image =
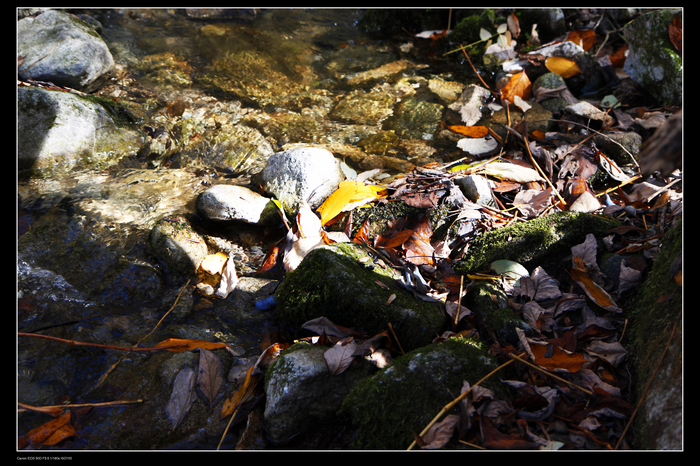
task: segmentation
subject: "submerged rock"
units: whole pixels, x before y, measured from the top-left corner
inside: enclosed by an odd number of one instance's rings
[[[18,119],[18,166],[21,176],[43,176],[66,173],[79,168],[104,168],[113,164],[127,155],[135,155],[144,143],[144,136],[127,122],[119,120],[96,100],[89,97],[82,97],[72,93],[20,86],[17,91]]]
[[[386,92],[377,91],[366,92],[359,90],[348,93],[338,104],[331,113],[332,117],[345,122],[364,125],[378,125],[393,113],[393,106],[395,99],[392,95]]]
[[[87,92],[91,92],[98,89],[102,78],[115,67],[114,60],[106,44],[93,28],[73,15],[49,9],[35,17],[27,17],[17,21],[17,55],[25,57],[23,63],[19,66],[18,73],[21,79],[28,80],[48,81],[56,84]]]
[[[203,237],[196,233],[185,216],[181,215],[172,215],[163,218],[155,224],[148,238],[149,247],[157,257],[165,263],[170,272],[176,275],[193,276],[201,262],[209,252]]]

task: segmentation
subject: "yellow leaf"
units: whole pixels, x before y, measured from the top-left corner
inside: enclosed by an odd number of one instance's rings
[[[570,59],[562,57],[548,57],[545,62],[545,65],[548,70],[557,74],[566,79],[581,73],[581,71],[576,62]]]
[[[386,197],[389,193],[386,189],[371,185],[367,185],[361,182],[351,180],[347,180],[340,183],[338,189],[331,194],[317,210],[321,216],[321,224],[324,225],[342,212],[354,208],[378,198]]]

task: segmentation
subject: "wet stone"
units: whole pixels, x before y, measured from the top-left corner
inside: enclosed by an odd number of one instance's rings
[[[409,98],[400,103],[397,108],[395,118],[388,124],[400,137],[408,139],[416,139],[431,140],[434,134],[439,128],[440,123],[444,110],[442,105],[414,98]]]
[[[229,185],[217,185],[201,193],[197,198],[196,205],[197,211],[204,219],[215,221],[241,221],[254,224],[267,224],[277,221],[279,218],[275,204],[269,199],[243,186]]]
[[[114,69],[115,63],[108,47],[91,26],[72,15],[49,9],[35,17],[26,17],[17,22],[17,55],[25,57],[18,70],[19,78],[51,82],[87,92],[91,92],[99,88],[107,74]]]
[[[313,209],[318,207],[338,186],[344,178],[339,162],[329,150],[315,147],[302,147],[273,154],[260,174],[260,179],[265,192],[275,196],[279,200],[287,214],[292,216],[296,215],[300,202],[305,199]]]
[[[393,106],[395,99],[392,95],[381,91],[374,91],[366,92],[361,90],[357,90],[350,93],[341,100],[331,113],[331,117],[345,122],[364,125],[378,125],[393,113]]]
[[[193,228],[184,215],[173,215],[165,217],[156,223],[151,232],[148,239],[149,246],[155,255],[165,263],[170,272],[176,275],[190,276],[194,274],[198,266],[208,253],[208,249],[204,240]]]

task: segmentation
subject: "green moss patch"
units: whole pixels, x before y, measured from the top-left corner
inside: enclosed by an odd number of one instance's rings
[[[464,381],[474,384],[497,367],[496,361],[486,350],[472,340],[460,338],[449,340],[412,351],[395,360],[394,364],[382,370],[373,376],[360,382],[344,400],[340,414],[351,418],[357,432],[355,448],[384,450],[399,449],[405,450],[412,442],[414,433],[420,433],[443,407],[459,395]],[[495,376],[486,380],[483,385],[492,390],[500,397],[507,397],[507,390]],[[453,414],[457,414],[457,408],[453,408]]]
[[[377,264],[371,266],[362,264],[356,260],[368,254],[360,244],[348,244],[325,246],[312,250],[304,259],[297,269],[289,273],[277,290],[279,317],[286,333],[294,337],[300,336],[301,326],[308,321],[323,315],[337,324],[374,334],[387,330],[391,323],[405,351],[428,344],[440,333],[444,318],[436,303],[425,302],[418,299],[397,284],[391,268],[384,268]],[[392,294],[397,296],[389,305],[385,304]]]
[[[460,262],[455,265],[456,273],[465,274],[489,269],[489,264],[496,260],[505,259],[517,262],[530,269],[548,259],[569,253],[571,247],[584,241],[587,233],[600,234],[619,225],[617,221],[611,218],[592,214],[571,212],[567,211],[553,214],[487,232],[474,240]]]

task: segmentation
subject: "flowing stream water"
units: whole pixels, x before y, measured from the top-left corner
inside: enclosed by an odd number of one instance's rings
[[[193,213],[196,193],[239,174],[222,172],[208,166],[207,151],[203,149],[185,163],[182,158],[128,157],[109,170],[81,170],[58,177],[18,181],[18,331],[47,333],[62,338],[130,346],[148,335],[147,346],[171,337],[219,340],[231,344],[237,357],[257,357],[264,335],[271,330],[273,314],[256,309],[252,302],[273,292],[277,281],[252,274],[265,256],[264,231],[243,225],[214,239],[236,253],[243,277],[237,291],[223,303],[201,300],[189,293],[180,294],[185,280],[167,276],[146,245],[148,232],[158,218],[171,213]],[[326,142],[350,145],[381,131],[381,124],[345,124],[327,117],[335,97],[351,91],[342,78],[399,60],[398,48],[364,37],[356,27],[363,11],[351,9],[207,10],[98,10],[86,11],[101,22],[101,34],[113,54],[120,73],[98,93],[103,97],[137,102],[144,111],[148,129],[183,127],[186,120],[198,123],[190,139],[220,124],[235,124],[241,119],[285,115],[285,106],[307,120],[276,135],[269,125],[267,138],[274,151],[291,142]],[[18,390],[22,402],[36,406],[137,396],[147,355],[129,355],[106,383],[98,380],[121,355],[97,349],[79,350],[52,342],[20,337],[18,344]],[[102,411],[105,420],[89,426],[93,444],[84,438],[70,441],[68,449],[143,447],[132,437],[147,428],[131,425],[132,436],[119,437],[115,422]],[[25,413],[19,418],[20,435],[45,421],[39,414]],[[155,364],[149,369],[160,373],[168,384],[175,372],[164,363]],[[209,448],[214,440],[186,440],[178,446]],[[149,335],[166,311],[177,302],[166,322]],[[249,93],[239,100],[231,95]],[[110,434],[117,445],[109,443]]]

